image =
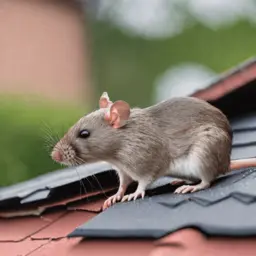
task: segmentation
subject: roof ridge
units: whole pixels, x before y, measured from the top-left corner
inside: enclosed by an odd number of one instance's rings
[[[211,81],[205,88],[199,89],[192,93],[191,96],[196,97],[202,98],[209,101],[210,100],[215,100],[215,98],[219,98],[222,97],[231,91],[244,85],[256,78],[256,74],[255,76],[253,72],[253,79],[250,74],[250,76],[242,77],[238,80],[231,80],[231,84],[227,84],[226,80],[227,81],[235,76],[239,76],[247,70],[255,66],[256,64],[256,56],[247,59],[243,62],[224,71],[211,80]],[[224,87],[220,90],[215,89],[219,86],[220,86]],[[215,91],[215,95],[213,92],[209,96],[209,92],[214,90]]]
[[[230,76],[241,71],[242,71],[247,68],[251,66],[256,64],[256,55],[245,60],[241,63],[226,70],[219,74],[217,79],[215,80],[217,81],[212,81],[206,89],[212,86],[213,86],[221,81],[226,79]],[[204,90],[203,88],[202,90]]]

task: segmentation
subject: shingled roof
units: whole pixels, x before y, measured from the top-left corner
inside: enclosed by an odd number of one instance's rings
[[[256,248],[256,222],[255,218],[256,210],[256,168],[251,168],[234,171],[217,179],[211,188],[191,194],[181,195],[172,194],[176,186],[170,186],[170,178],[161,178],[150,187],[145,198],[133,202],[119,203],[102,212],[101,207],[105,199],[117,189],[118,181],[114,171],[108,163],[97,163],[74,168],[55,171],[24,182],[0,189],[0,247],[1,255],[9,256],[20,255],[121,255],[149,255],[153,256],[174,255],[230,255],[254,255]],[[230,119],[234,132],[234,139],[232,153],[232,159],[255,156],[256,148],[256,113],[254,109],[235,116]],[[248,86],[256,81],[256,71],[253,79],[244,81]],[[217,101],[231,94],[236,97],[233,90],[213,103],[219,105]],[[224,80],[230,78],[226,76]]]

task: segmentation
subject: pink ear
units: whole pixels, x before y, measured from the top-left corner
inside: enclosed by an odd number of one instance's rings
[[[114,128],[119,128],[125,125],[127,120],[129,119],[130,113],[130,108],[129,104],[124,101],[119,100],[121,101],[117,101],[112,104],[109,111],[105,114],[105,118],[113,127]]]
[[[110,101],[109,97],[107,93],[108,92],[104,92],[100,98],[99,103],[100,108],[106,108],[110,107],[113,103],[114,102]]]

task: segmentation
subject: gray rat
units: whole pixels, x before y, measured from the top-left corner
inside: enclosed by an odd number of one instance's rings
[[[119,201],[130,201],[145,196],[145,191],[149,185],[161,176],[170,176],[178,179],[171,184],[181,184],[174,193],[187,193],[207,189],[219,175],[224,174],[230,170],[245,167],[256,166],[256,159],[230,160],[233,136],[231,127],[227,118],[221,111],[205,101],[191,97],[176,97],[145,108],[131,108],[127,102],[120,100],[113,103],[105,91],[99,99],[99,109],[83,117],[71,127],[61,140],[55,146],[51,154],[53,160],[68,166],[72,166],[87,163],[102,161],[108,162],[113,165],[118,174],[120,182],[118,192],[106,200],[103,207],[104,209]],[[124,194],[132,181],[138,181],[136,192],[126,195]]]

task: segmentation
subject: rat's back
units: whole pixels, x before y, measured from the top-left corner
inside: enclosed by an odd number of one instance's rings
[[[165,131],[170,132],[184,131],[193,130],[205,125],[211,125],[217,127],[226,131],[231,135],[232,135],[231,127],[227,118],[220,110],[211,105],[206,101],[191,97],[177,97],[159,103],[147,109],[151,114],[157,121],[159,126]]]
[[[196,98],[188,97],[177,97],[162,102],[146,109],[154,118],[155,122],[155,126],[159,133],[168,140],[169,150],[171,159],[173,159],[172,174],[188,171],[188,175],[192,175],[201,168],[205,169],[209,169],[209,173],[216,177],[216,173],[223,173],[227,171],[229,167],[232,141],[232,131],[227,117],[219,110],[205,101]],[[199,165],[204,167],[199,167]]]

